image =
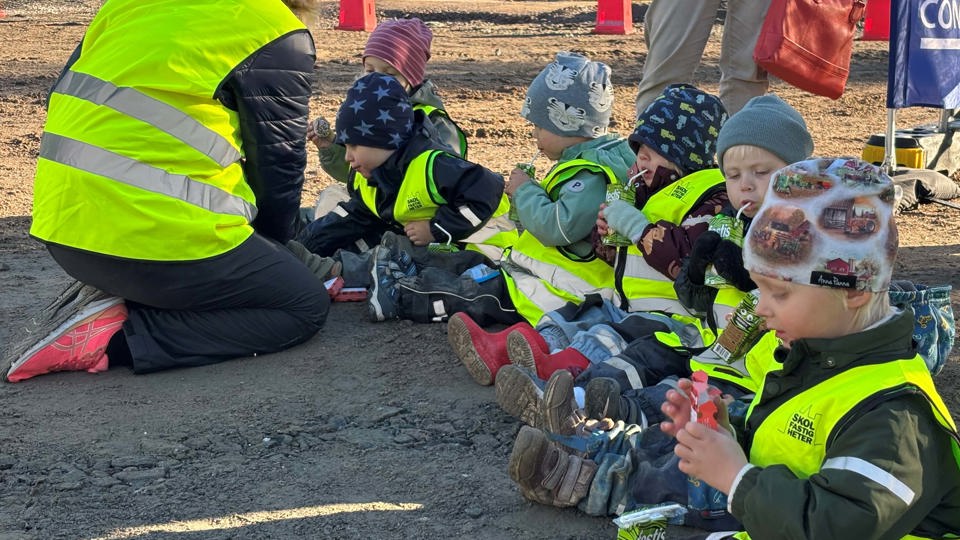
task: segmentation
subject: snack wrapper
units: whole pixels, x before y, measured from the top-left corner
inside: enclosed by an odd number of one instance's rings
[[[702,370],[698,370],[691,375],[691,380],[693,384],[692,389],[688,391],[688,397],[691,402],[691,421],[695,421],[712,429],[716,430],[718,426],[715,416],[717,412],[716,404],[713,401],[713,397],[721,395],[719,390],[709,386],[707,373]]]
[[[514,166],[528,175],[531,179],[536,180],[536,169],[533,163],[539,155],[539,153],[534,156],[530,163],[519,163]],[[510,207],[508,213],[508,218],[515,222],[519,222],[519,214],[511,198],[510,203]]]
[[[683,525],[683,517],[688,510],[681,505],[674,503],[670,503],[638,509],[624,513],[613,521],[618,527],[617,540],[666,540],[666,528],[668,524]]]
[[[719,429],[716,418],[717,408],[713,398],[720,395],[720,391],[708,385],[708,376],[706,372],[699,370],[691,374],[692,389],[688,391],[688,396],[691,401],[691,420],[704,425],[714,430]],[[726,512],[726,498],[724,494],[698,478],[688,475],[688,499],[687,504],[690,510],[697,512],[703,519],[713,519],[723,516]]]
[[[318,136],[322,139],[332,140],[332,132],[331,127],[329,123],[325,118],[321,117],[317,117],[312,121],[312,125],[313,129]]]

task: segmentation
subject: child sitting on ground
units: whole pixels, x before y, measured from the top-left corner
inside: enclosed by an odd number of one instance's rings
[[[422,112],[428,121],[430,138],[443,146],[449,152],[462,158],[467,159],[467,139],[463,132],[449,116],[433,82],[425,77],[433,35],[431,29],[418,18],[394,19],[380,22],[368,37],[362,56],[363,75],[376,72],[393,76],[405,90],[414,109]],[[350,175],[350,164],[346,161],[344,146],[334,143],[335,135],[329,123],[322,117],[317,117],[308,125],[307,138],[318,147],[321,168],[334,179],[345,185]],[[324,190],[318,198],[319,203],[314,218],[319,219],[326,215],[336,202],[349,200],[346,188],[336,183]]]
[[[639,314],[626,320],[627,314],[610,296],[576,300],[557,311],[563,304],[553,303],[553,310],[540,320],[541,336],[531,331],[509,337],[514,328],[496,334],[480,331],[463,313],[451,318],[449,333],[456,352],[471,373],[481,373],[479,380],[493,380],[485,374],[495,372],[510,362],[508,350],[516,351],[522,348],[529,351],[527,367],[538,370],[540,379],[545,379],[557,368],[587,368],[589,359],[573,348],[548,358],[551,347],[558,352],[570,342],[552,344],[551,333],[545,331],[545,322],[557,318],[578,322],[586,328],[602,324],[614,334],[608,325],[622,323],[617,327],[638,337],[656,332],[685,333],[686,321],[672,319],[669,314],[688,314],[676,299],[672,280],[695,239],[706,230],[710,217],[716,215],[727,201],[722,178],[713,156],[717,135],[727,116],[718,98],[688,85],[672,85],[638,119],[637,127],[628,139],[635,156],[631,172],[640,179],[636,184],[636,206],[619,200],[602,211],[618,231],[625,233],[633,245],[612,251],[605,245],[594,244],[598,251],[608,255],[608,261],[595,261],[605,272],[614,274],[619,293],[630,298],[629,309],[662,311],[668,314]],[[698,340],[698,332],[694,328],[692,337]],[[620,262],[614,272],[614,259]]]
[[[504,230],[491,220],[497,216],[506,216],[509,206],[503,194],[503,178],[481,166],[452,155],[423,134],[423,114],[413,110],[405,93],[395,78],[379,73],[371,73],[357,80],[348,92],[336,120],[337,142],[346,147],[346,159],[351,164],[350,199],[325,219],[311,223],[302,242],[309,250],[327,256],[342,248],[347,249],[359,238],[377,245],[386,231],[404,234],[416,245],[427,245],[433,242],[486,245],[495,250],[511,243],[515,233],[513,229]]]
[[[677,377],[687,376],[695,369],[705,370],[724,393],[737,397],[754,392],[762,378],[770,347],[776,347],[776,340],[768,337],[761,349],[739,358],[720,358],[708,349],[697,355],[657,338],[652,332],[627,341],[630,336],[625,327],[618,324],[585,327],[577,323],[559,324],[564,318],[550,314],[538,328],[551,341],[567,343],[572,352],[533,355],[528,344],[515,337],[507,353],[516,364],[503,367],[496,382],[497,401],[505,411],[532,425],[537,425],[545,381],[553,373],[541,368],[555,358],[577,353],[590,358],[591,366],[576,379],[574,390],[578,404],[593,418],[607,417],[645,426],[662,420],[659,407],[667,390],[673,387]],[[800,113],[773,94],[753,98],[743,109],[724,124],[717,139],[717,158],[724,175],[729,204],[711,222],[736,220],[745,231],[762,202],[772,173],[790,163],[807,158],[813,151],[813,142]],[[736,306],[755,286],[743,268],[739,245],[731,238],[724,238],[712,228],[698,237],[689,256],[685,258],[674,285],[679,301],[691,311],[716,320],[710,328],[724,328],[729,306]],[[721,290],[706,283],[706,274],[710,267],[728,284]]]
[[[479,284],[451,273],[433,277],[423,273],[415,277],[396,280],[388,273],[380,273],[380,279],[394,285],[381,287],[380,304],[397,306],[396,316],[421,321],[443,321],[453,313],[465,312],[482,325],[495,323],[512,324],[523,320],[536,321],[545,309],[552,309],[568,301],[596,292],[612,297],[613,275],[611,267],[595,257],[589,238],[608,184],[622,182],[634,157],[626,143],[616,135],[607,133],[612,107],[613,94],[609,67],[577,54],[562,52],[533,80],[520,114],[533,124],[533,135],[541,152],[557,164],[537,183],[519,168],[512,171],[507,191],[513,198],[524,232],[502,260],[501,270]],[[474,376],[492,381],[492,374]]]
[[[801,161],[778,172],[744,242],[744,263],[761,294],[756,310],[784,345],[774,353],[777,369],[769,371],[734,439],[723,403],[717,399],[719,431],[691,421],[690,380],[680,380],[678,391],[668,391],[662,412],[671,419],[657,430],[676,438],[675,454],[681,471],[727,494],[729,512],[743,524],[744,531],[710,538],[905,538],[950,538],[960,532],[960,435],[912,341],[913,314],[890,307],[887,291],[897,249],[897,231],[893,216],[893,184],[878,168],[858,160],[843,158]],[[579,504],[593,513],[629,509],[648,502],[644,493],[653,480],[636,455],[658,432],[624,428],[578,436],[567,429],[560,445],[539,429],[522,429],[510,459],[510,474],[527,496],[543,501]],[[577,486],[560,495],[557,486]]]

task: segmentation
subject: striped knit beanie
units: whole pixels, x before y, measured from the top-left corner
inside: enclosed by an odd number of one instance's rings
[[[432,31],[418,18],[389,20],[379,23],[367,40],[362,57],[372,56],[383,60],[395,68],[409,83],[414,89],[424,81],[426,64],[431,55],[430,50],[432,38]]]

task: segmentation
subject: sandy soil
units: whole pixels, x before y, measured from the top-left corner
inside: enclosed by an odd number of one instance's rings
[[[475,385],[448,348],[443,325],[370,324],[360,304],[336,304],[326,328],[307,344],[280,354],[140,377],[120,369],[97,375],[57,374],[0,389],[0,540],[27,538],[362,538],[385,535],[407,538],[613,538],[616,532],[609,520],[525,503],[506,474],[506,464],[518,423],[497,409],[492,389]],[[621,132],[629,131],[635,87],[646,52],[641,36],[593,35],[594,1],[491,1],[387,0],[377,3],[380,17],[416,15],[429,22],[436,33],[428,71],[442,90],[451,114],[470,135],[472,158],[500,172],[533,153],[529,130],[518,114],[525,86],[559,49],[577,50],[611,65],[617,87],[616,123]],[[0,344],[11,338],[22,318],[57,295],[68,279],[28,234],[34,168],[43,124],[45,95],[100,3],[92,0],[7,1],[0,25]],[[883,131],[887,56],[885,43],[856,43],[852,77],[845,96],[837,102],[809,95],[777,82],[772,88],[803,113],[814,133],[818,154],[859,155],[868,134]],[[897,277],[960,286],[958,211],[931,204],[901,215],[901,252]],[[321,78],[312,102],[313,112],[332,118],[344,91],[357,73],[364,33],[335,31],[337,2],[329,1],[313,26]],[[956,417],[960,417],[960,370],[956,356],[936,381]],[[695,83],[716,92],[719,35],[711,41]],[[328,182],[311,157],[303,200],[309,203]],[[901,114],[901,126],[935,121],[936,112],[911,108]],[[634,4],[636,26],[645,6]]]

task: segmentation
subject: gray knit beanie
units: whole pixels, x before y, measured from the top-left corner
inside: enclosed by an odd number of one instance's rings
[[[812,155],[814,146],[812,138],[802,117],[795,109],[774,94],[767,94],[751,98],[742,109],[730,117],[720,131],[717,143],[717,158],[722,170],[724,153],[733,146],[748,145],[762,148],[772,153],[788,164],[805,160]]]
[[[577,136],[596,138],[606,134],[613,107],[613,90],[610,78],[610,69],[606,64],[592,61],[577,53],[559,52],[554,60],[531,83],[520,115],[540,128],[560,136]]]

